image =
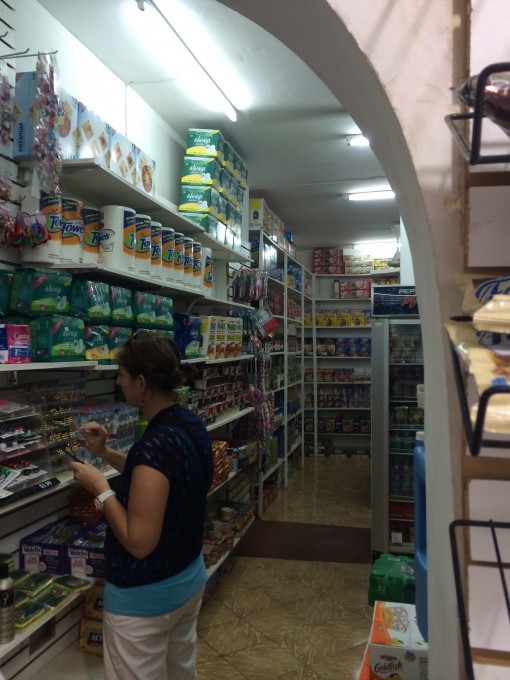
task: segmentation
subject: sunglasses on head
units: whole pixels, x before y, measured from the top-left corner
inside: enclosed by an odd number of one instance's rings
[[[148,333],[145,331],[138,331],[132,335],[126,343],[133,351],[142,368],[144,367],[144,362],[136,344],[136,338],[142,335],[146,335]]]

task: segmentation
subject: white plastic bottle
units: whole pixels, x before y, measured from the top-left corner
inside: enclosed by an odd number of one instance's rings
[[[0,645],[9,642],[15,637],[15,614],[14,591],[14,581],[9,575],[8,564],[2,562],[0,565]]]

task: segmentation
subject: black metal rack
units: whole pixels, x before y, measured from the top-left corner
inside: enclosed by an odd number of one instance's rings
[[[508,71],[510,71],[510,62],[503,62],[490,65],[484,68],[478,75],[473,111],[465,113],[451,114],[445,116],[445,121],[452,132],[455,140],[459,147],[465,159],[472,165],[478,164],[501,163],[510,162],[510,152],[506,154],[492,154],[482,155],[481,151],[482,135],[482,126],[483,120],[486,116],[483,111],[485,87],[489,78],[492,74]],[[466,141],[458,126],[458,121],[473,120],[470,146]]]
[[[478,660],[491,661],[496,665],[510,665],[510,653],[476,648],[472,649],[469,632],[470,627],[463,582],[459,543],[464,537],[464,531],[459,538],[459,528],[481,528],[490,531],[492,538],[495,558],[484,563],[498,570],[501,583],[502,594],[509,620],[510,627],[510,601],[505,571],[510,565],[503,563],[497,534],[497,530],[510,530],[510,523],[503,522],[468,520],[455,520],[450,524],[449,531],[456,591],[460,621],[460,626],[466,674],[466,680],[475,680],[473,662]]]

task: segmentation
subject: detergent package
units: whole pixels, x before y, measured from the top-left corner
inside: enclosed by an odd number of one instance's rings
[[[11,312],[34,316],[42,314],[68,314],[70,310],[70,297],[72,278],[69,274],[56,271],[49,271],[27,268],[14,271],[11,290],[10,306]]]
[[[95,322],[110,321],[111,317],[110,296],[110,288],[109,284],[85,280],[74,280],[72,284],[71,294],[72,304],[72,313],[86,321]]]
[[[30,324],[30,328],[32,347],[32,359],[37,362],[80,361],[85,360],[84,321],[78,318],[65,316],[51,315],[53,316],[42,316],[32,320]]]

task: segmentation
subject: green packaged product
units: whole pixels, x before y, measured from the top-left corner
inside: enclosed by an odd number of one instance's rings
[[[13,278],[13,273],[5,270],[0,270],[0,317],[6,317],[9,313],[9,306],[12,282]]]
[[[225,212],[220,206],[220,199],[224,202],[219,193],[214,187],[192,184],[188,185],[184,184],[181,187],[179,206],[179,210],[185,212],[190,212],[209,213],[216,217]]]
[[[70,310],[70,298],[72,279],[71,275],[62,272],[41,270],[26,268],[28,269],[19,269],[14,272],[11,289],[10,304],[11,312],[29,315],[60,314],[68,314]]]
[[[138,291],[134,291],[133,296],[133,306],[134,316],[137,326],[141,325],[154,328],[156,324],[156,305],[158,296],[150,293]]]
[[[59,584],[52,583],[41,595],[34,600],[34,604],[44,606],[46,609],[53,610],[60,606],[69,599],[73,594],[72,590]]]
[[[49,361],[78,361],[85,360],[84,321],[80,318],[53,315],[55,316],[40,317],[31,321],[30,326],[33,360],[42,362]]]
[[[109,284],[84,280],[74,280],[72,284],[72,301],[71,306],[73,314],[87,321],[94,322],[111,321],[110,288]]]
[[[182,216],[193,222],[203,229],[207,233],[216,239],[217,237],[218,220],[214,216],[207,213],[181,212]]]
[[[116,350],[132,337],[132,329],[127,327],[117,326],[111,326],[109,330],[108,344],[109,348],[109,363],[113,364],[117,362],[116,357]]]
[[[173,312],[173,299],[162,296],[157,296],[155,309],[156,313],[155,325],[159,328],[164,329],[173,329],[174,325]]]
[[[85,351],[85,356],[86,360],[96,361],[100,364],[105,364],[109,363],[110,354],[109,349],[109,337],[110,327],[106,325],[86,325],[84,333]]]
[[[131,290],[121,287],[115,286],[111,286],[110,293],[111,319],[115,322],[116,325],[130,325],[134,323],[134,318],[132,306],[132,301],[133,295]]]
[[[22,629],[28,626],[37,620],[47,612],[45,607],[30,601],[28,601],[16,607],[15,618],[15,628]]]
[[[368,599],[368,604],[373,607],[375,600],[411,604],[415,604],[415,568],[413,559],[403,555],[382,554],[373,564],[369,582]]]

